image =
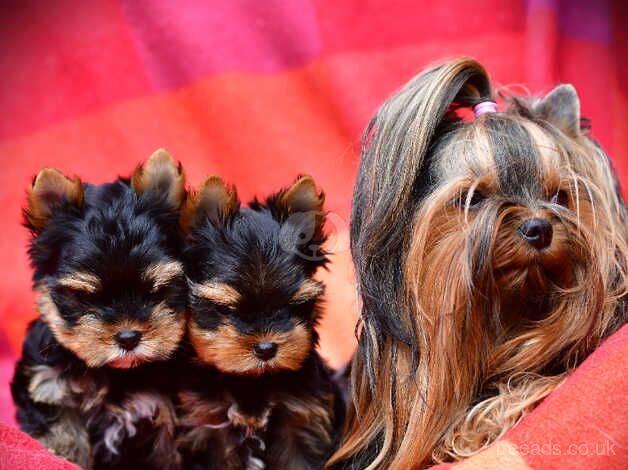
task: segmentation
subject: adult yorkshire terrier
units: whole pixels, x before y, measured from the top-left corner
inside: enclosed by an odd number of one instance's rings
[[[180,446],[187,468],[232,470],[291,469],[322,469],[335,446],[344,415],[343,401],[315,347],[318,339],[316,328],[324,286],[312,276],[328,260],[322,250],[324,215],[322,206],[324,198],[310,177],[304,176],[287,188],[261,202],[254,201],[249,207],[241,208],[235,190],[228,188],[219,177],[209,177],[184,210],[190,232],[183,259],[190,282],[190,310],[189,337],[197,362],[185,376],[179,397],[181,405],[179,417],[181,428]]]
[[[69,178],[51,168],[40,170],[28,194],[28,204],[24,212],[26,225],[32,232],[30,254],[40,317],[30,325],[12,383],[12,394],[17,407],[17,420],[21,428],[53,452],[86,468],[178,468],[179,462],[174,436],[175,413],[168,389],[175,368],[168,359],[173,356],[184,333],[187,286],[179,257],[182,241],[179,231],[179,210],[186,196],[183,171],[166,152],[158,151],[128,179],[121,178],[112,183],[93,185]]]
[[[560,85],[541,100],[511,96],[507,110],[497,112],[489,79],[483,67],[473,59],[460,58],[422,72],[383,105],[367,130],[353,203],[351,227],[352,250],[362,302],[359,348],[352,365],[352,402],[343,443],[328,464],[342,468],[395,469],[421,468],[435,462],[462,459],[493,443],[562,382],[608,335],[626,322],[627,260],[627,212],[607,155],[582,129],[578,96],[571,85]],[[473,108],[475,119],[464,119]]]

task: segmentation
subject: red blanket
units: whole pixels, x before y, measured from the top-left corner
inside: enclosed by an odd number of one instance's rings
[[[563,385],[555,391],[536,409],[499,441],[483,452],[456,465],[444,465],[435,468],[439,470],[453,469],[458,470],[524,470],[537,469],[542,470],[583,469],[625,470],[628,466],[628,378],[625,371],[628,360],[628,324],[612,336],[573,373]]]
[[[54,455],[48,451],[36,441],[25,434],[5,424],[0,423],[0,470],[78,470],[77,466],[69,462]]]
[[[558,82],[572,82],[580,93],[584,114],[592,119],[593,133],[609,151],[622,180],[628,181],[628,63],[625,59],[627,3],[620,0],[585,1],[529,0],[434,1],[406,0],[383,2],[360,0],[224,0],[217,1],[113,0],[93,2],[58,0],[54,2],[2,2],[0,9],[0,152],[4,165],[0,175],[0,265],[4,270],[0,279],[0,421],[14,423],[7,386],[27,322],[35,315],[26,248],[27,233],[19,224],[25,189],[40,166],[49,165],[98,183],[130,172],[134,165],[162,146],[183,162],[192,184],[198,184],[209,171],[235,183],[245,200],[256,194],[264,195],[288,183],[299,173],[311,173],[326,192],[331,218],[333,261],[330,271],[321,275],[328,283],[328,308],[322,326],[322,353],[337,365],[346,360],[354,348],[355,298],[348,249],[347,223],[357,159],[359,135],[382,100],[430,62],[452,55],[469,54],[484,62],[497,84],[524,84],[532,93],[545,91]]]
[[[593,469],[622,470],[628,467],[628,393],[628,375],[624,374],[628,356],[628,325],[611,337],[570,376],[567,381],[501,440],[483,452],[461,463],[434,467],[435,470],[529,470],[533,469],[546,470],[556,469],[585,470]],[[0,470],[51,470],[76,468],[48,452],[26,435],[0,423]]]

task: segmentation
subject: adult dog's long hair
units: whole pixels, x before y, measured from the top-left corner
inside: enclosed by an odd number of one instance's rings
[[[353,205],[351,228],[352,250],[362,302],[359,347],[353,361],[351,382],[353,398],[343,442],[327,466],[376,469],[420,468],[434,462],[460,459],[477,452],[500,437],[555,388],[609,334],[626,322],[627,262],[627,212],[606,153],[582,130],[578,97],[570,85],[560,85],[542,100],[509,96],[507,111],[485,114],[473,120],[464,119],[464,112],[479,102],[493,99],[490,81],[483,67],[473,59],[460,58],[422,72],[382,106],[366,132]]]

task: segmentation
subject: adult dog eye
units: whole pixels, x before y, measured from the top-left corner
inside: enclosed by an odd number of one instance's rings
[[[568,205],[569,199],[567,192],[563,190],[559,190],[554,194],[550,200],[551,203],[560,205],[565,207]]]
[[[468,205],[469,209],[478,209],[487,197],[479,191],[475,190],[471,196],[470,201],[469,199]],[[460,196],[460,207],[464,208],[467,203],[468,197],[468,192],[466,191]]]

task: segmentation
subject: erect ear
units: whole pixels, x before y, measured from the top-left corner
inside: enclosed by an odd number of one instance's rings
[[[214,226],[222,227],[239,211],[240,205],[235,186],[227,186],[221,178],[214,175],[210,175],[206,179],[196,193],[188,198],[182,212],[181,221],[181,226],[186,232],[191,230],[207,217]]]
[[[325,198],[324,193],[317,191],[316,184],[311,176],[303,175],[298,177],[294,183],[289,187],[280,191],[277,195],[275,203],[279,209],[287,214],[298,212],[322,211]]]
[[[580,102],[575,88],[569,84],[562,84],[555,88],[534,106],[534,110],[537,115],[560,129],[562,132],[571,137],[576,137],[580,135]]]
[[[274,203],[279,213],[284,220],[297,213],[306,213],[312,215],[314,222],[314,235],[321,235],[323,225],[325,220],[325,216],[323,209],[325,197],[322,191],[318,191],[314,180],[311,176],[303,175],[298,177],[294,183],[289,187],[280,191],[274,198]]]
[[[28,193],[27,199],[27,207],[24,211],[24,216],[26,220],[26,224],[31,230],[38,231],[42,230],[55,209],[67,204],[77,207],[81,207],[83,203],[83,186],[81,180],[76,176],[71,180],[59,171],[53,168],[44,168],[36,176]]]
[[[166,194],[166,199],[173,209],[177,209],[181,206],[186,196],[185,183],[185,175],[181,165],[176,162],[165,149],[159,149],[152,154],[144,165],[139,165],[134,172],[131,179],[131,184],[136,193],[141,194],[150,191],[160,192]]]

